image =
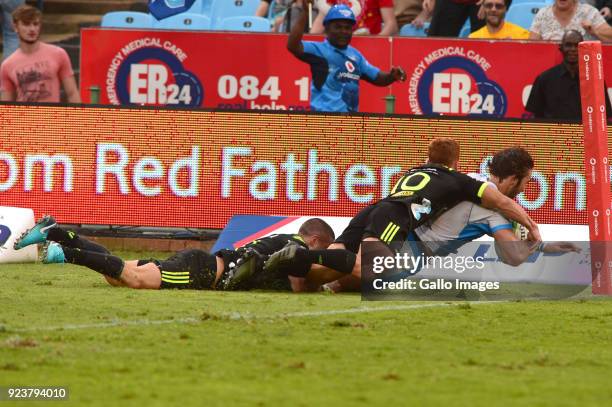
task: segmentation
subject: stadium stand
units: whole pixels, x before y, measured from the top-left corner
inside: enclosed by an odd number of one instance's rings
[[[255,13],[259,4],[259,0],[213,0],[211,7],[210,14],[213,29],[220,27],[223,20],[230,17],[253,16]]]
[[[418,28],[411,24],[405,24],[405,25],[401,27],[399,34],[401,36],[418,37],[426,37],[427,35],[427,31],[429,28],[430,23],[425,23],[423,27],[419,28]]]
[[[109,12],[103,16],[101,24],[102,27],[123,28],[153,28],[155,19],[150,14],[139,12],[125,11]]]
[[[213,0],[195,0],[194,4],[192,6],[186,13],[195,14],[202,14],[210,17],[210,13],[211,7]]]
[[[209,30],[211,27],[211,21],[209,17],[203,14],[189,13],[181,13],[158,21],[154,19],[154,23],[153,28],[159,29],[182,30]]]
[[[232,17],[223,19],[219,27],[220,30],[236,31],[259,32],[270,32],[271,30],[270,21],[266,18],[251,16],[243,16],[239,17]]]
[[[508,11],[506,15],[506,21],[516,24],[528,30],[531,26],[535,16],[541,8],[545,7],[545,4],[540,2],[527,2],[525,3],[513,4]]]

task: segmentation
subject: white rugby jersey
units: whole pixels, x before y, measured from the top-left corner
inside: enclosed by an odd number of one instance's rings
[[[434,254],[444,255],[439,252],[452,252],[466,243],[486,235],[492,236],[497,231],[505,229],[512,230],[512,224],[507,218],[495,211],[487,209],[468,201],[463,201],[441,215],[431,224],[422,225],[414,231],[416,235]],[[474,178],[486,181],[480,174],[468,174]],[[488,182],[492,187],[497,188],[493,183]]]

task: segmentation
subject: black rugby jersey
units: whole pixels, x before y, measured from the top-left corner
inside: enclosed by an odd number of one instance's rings
[[[431,211],[426,218],[432,219],[463,201],[471,201],[479,205],[487,183],[479,181],[465,174],[453,170],[443,165],[431,164],[426,164],[410,170],[397,182],[389,195],[385,200],[394,201],[406,201],[407,204],[414,203],[415,197],[420,199],[415,202],[420,204],[422,199],[427,199],[431,206]]]

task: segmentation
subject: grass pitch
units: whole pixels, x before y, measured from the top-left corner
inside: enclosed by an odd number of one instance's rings
[[[294,294],[251,292],[141,291],[109,287],[98,274],[75,266],[0,265],[0,386],[68,386],[71,398],[60,405],[138,406],[179,405],[183,406],[374,405],[455,405],[478,406],[505,405],[606,405],[612,398],[612,388],[608,380],[612,367],[612,302],[598,298],[552,302],[465,303],[361,302],[359,295]],[[139,258],[136,253],[121,253],[128,258]],[[22,407],[39,402],[19,402]]]

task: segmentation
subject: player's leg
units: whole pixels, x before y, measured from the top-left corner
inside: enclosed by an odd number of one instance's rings
[[[408,235],[412,230],[415,223],[412,213],[404,203],[389,201],[383,201],[378,204],[375,210],[371,212],[369,222],[364,231],[364,237],[360,247],[358,255],[359,263],[354,269],[352,274],[361,279],[363,268],[370,268],[373,263],[375,257],[385,257],[394,256],[401,248]]]
[[[63,246],[100,253],[110,254],[109,250],[103,246],[97,243],[87,239],[70,230],[66,230],[57,226],[49,229],[48,233],[47,240],[57,242]]]
[[[117,280],[107,276],[103,275],[108,284],[114,287],[123,287],[127,286],[120,280]]]
[[[14,249],[18,250],[33,244],[43,243],[46,241],[49,229],[53,228],[57,225],[53,217],[46,215],[37,221],[33,227],[23,232],[21,236],[14,241]]]
[[[18,250],[33,244],[44,243],[48,241],[54,241],[64,246],[93,252],[106,253],[110,253],[106,248],[94,242],[88,240],[78,235],[74,232],[63,229],[57,225],[55,220],[52,216],[46,215],[38,220],[34,226],[23,233],[14,243],[14,249]]]
[[[139,265],[139,260],[124,261],[124,268],[120,279],[117,279],[104,275],[107,282],[111,285],[117,287],[127,287],[137,289],[159,289],[161,284],[161,274],[157,266],[153,267],[154,263],[148,263]]]
[[[339,237],[325,250],[308,250],[295,246],[286,248],[271,255],[265,264],[265,270],[272,270],[279,267],[286,267],[291,264],[296,265],[310,264],[310,270],[305,277],[309,288],[318,287],[325,283],[335,281],[352,272],[356,268],[360,268],[359,258],[357,254],[365,228],[369,221],[369,216],[377,204],[373,204],[361,210],[355,215]]]
[[[219,273],[219,266],[223,272],[223,262],[215,256],[199,249],[186,249],[178,252],[169,258],[155,263],[159,275],[160,289],[196,289],[201,290],[214,289],[214,284]],[[144,266],[142,265],[145,260],[139,261],[139,269]]]
[[[223,269],[223,261],[215,256],[199,249],[186,249],[178,252],[166,259],[159,261],[152,259],[133,261],[126,261],[120,279],[127,287],[142,289],[212,289],[217,276]]]
[[[136,289],[160,289],[162,282],[161,273],[158,265],[154,262],[149,262],[144,264],[140,264],[139,261],[126,261],[122,272],[119,281],[125,286]]]
[[[350,257],[351,262],[340,260],[347,265],[343,272],[338,271],[335,269],[330,267],[315,263],[312,264],[310,271],[306,276],[306,279],[309,285],[321,286],[328,283],[326,289],[330,289],[335,292],[336,290],[331,287],[333,286],[337,286],[339,291],[344,291],[355,286],[355,279],[358,283],[359,279],[351,275],[357,272],[355,270],[361,269],[360,251],[359,248],[354,258]],[[329,246],[327,250],[332,251],[342,251],[346,250],[345,243],[335,242]],[[335,284],[329,285],[329,284],[339,282],[339,285]]]
[[[408,234],[412,229],[414,222],[412,215],[405,205],[400,203],[383,201],[375,204],[368,214],[367,221],[363,227],[361,243],[357,252],[356,260],[351,274],[343,276],[335,281],[326,284],[324,288],[334,292],[349,291],[356,291],[360,289],[362,272],[363,267],[371,267],[375,256],[392,256],[400,249]],[[354,240],[354,235],[350,240]]]
[[[324,277],[333,278],[321,284],[322,289],[326,291],[330,291],[335,293],[340,292],[359,291],[360,285],[360,279],[352,274],[346,274],[336,273],[336,276],[330,274],[324,275]],[[335,242],[328,247],[331,249],[344,249],[345,245],[343,243]],[[360,260],[359,249],[358,251],[354,267],[360,267]],[[314,278],[318,277],[315,273]],[[307,277],[310,277],[310,272]],[[319,265],[313,265],[314,267]]]
[[[104,275],[104,277],[109,284],[113,286],[120,287],[125,287],[126,285],[125,283],[120,280],[115,279],[108,276]],[[130,260],[124,262],[126,266],[131,268],[139,266],[138,265],[139,260]]]
[[[85,250],[61,245],[55,242],[48,242],[43,249],[41,259],[44,264],[59,263],[68,263],[86,267],[103,275],[108,283],[114,286],[126,286],[131,288],[146,289],[159,289],[161,279],[159,270],[153,262],[151,265],[140,265],[138,261],[124,261],[118,257],[111,254]]]
[[[287,247],[282,250],[271,255],[265,264],[265,269],[272,269],[290,264],[301,265],[305,263],[311,264],[310,271],[306,277],[310,284],[322,283],[332,281],[344,275],[351,273],[354,267],[358,266],[358,261],[355,255],[358,251],[361,240],[371,212],[375,208],[375,204],[367,207],[358,212],[351,220],[349,224],[338,238],[326,250],[306,250],[297,246]]]
[[[299,274],[293,274],[291,275],[305,277],[311,274],[311,279],[318,279],[329,281],[338,277],[338,273],[341,275],[351,274],[356,260],[356,254],[344,249],[324,249],[318,250],[305,248],[297,244],[290,243],[280,250],[272,254],[264,264],[264,271],[269,272],[273,272],[281,268],[295,272],[299,270]],[[315,264],[320,266],[312,268]]]

